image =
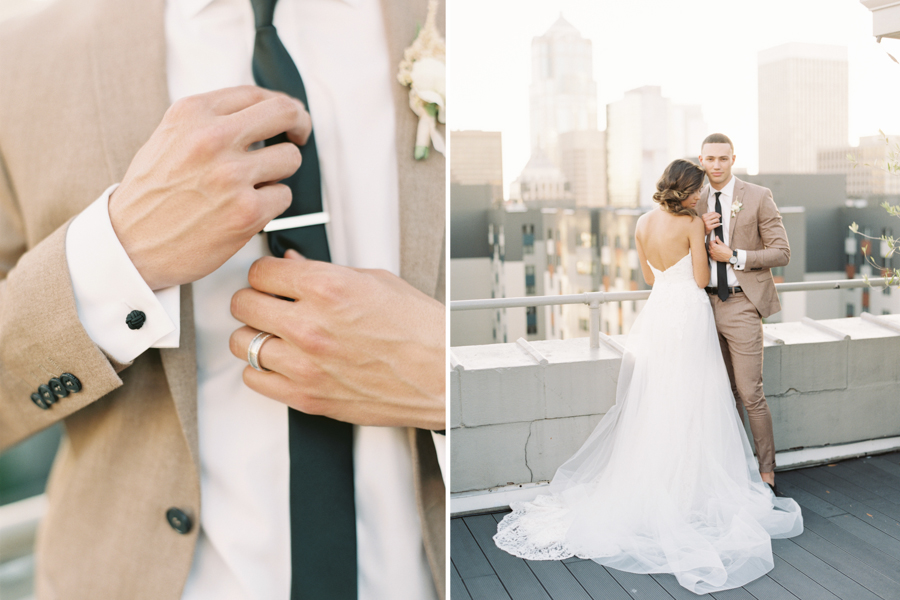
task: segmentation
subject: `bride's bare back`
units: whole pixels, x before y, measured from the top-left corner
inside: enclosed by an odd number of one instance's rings
[[[654,276],[647,263],[652,264],[657,270],[664,271],[686,256],[691,251],[694,277],[699,287],[705,287],[709,280],[709,266],[705,243],[705,227],[701,218],[684,215],[675,215],[661,209],[657,209],[644,214],[637,222],[635,233],[636,245],[641,263],[642,272],[648,284],[654,284]]]

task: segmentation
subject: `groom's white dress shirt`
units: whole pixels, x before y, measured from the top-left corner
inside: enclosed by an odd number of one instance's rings
[[[721,191],[719,199],[722,210],[721,220],[724,238],[722,242],[726,245],[730,245],[730,236],[729,231],[731,218],[732,202],[734,196],[735,178],[732,176],[726,185],[720,190],[716,190],[710,186],[708,201],[708,211],[715,211],[715,192]],[[733,269],[743,270],[746,260],[746,250],[732,249],[737,251],[737,261],[736,265],[727,264],[726,268],[727,276],[727,287],[734,287],[739,285]],[[709,287],[718,287],[716,261],[710,259],[710,276]],[[709,234],[711,240],[715,235],[715,231]]]
[[[264,236],[257,235],[221,268],[193,285],[198,369],[198,421],[201,470],[201,527],[195,558],[183,597],[187,600],[286,600],[290,597],[291,563],[287,407],[246,388],[241,379],[246,363],[230,355],[228,336],[242,324],[230,316],[231,295],[247,284],[247,271],[254,260],[268,254]],[[380,0],[279,0],[273,22],[298,68],[306,86],[322,171],[324,209],[332,215],[327,230],[333,263],[362,268],[382,268],[399,275],[399,214],[393,87],[397,65],[390,64]],[[437,598],[422,542],[407,432],[403,428],[354,427],[354,448],[360,600]],[[144,283],[114,235],[106,206],[114,185],[72,222],[67,237],[67,254],[79,316],[91,338],[114,359],[127,363],[149,348],[178,346],[179,298],[177,287],[153,293]],[[167,75],[171,100],[235,85],[253,84],[251,64],[255,31],[252,9],[249,0],[169,0],[166,7]],[[135,308],[147,314],[146,324],[136,331],[125,330],[122,315]],[[443,470],[443,437],[436,436],[438,453]]]

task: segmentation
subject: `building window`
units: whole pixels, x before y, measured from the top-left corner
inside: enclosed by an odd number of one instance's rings
[[[526,307],[526,315],[527,335],[537,335],[537,311],[536,307]]]
[[[589,331],[589,319],[583,318],[579,318],[579,329],[582,331]]]
[[[534,254],[534,225],[522,225],[523,233],[523,254]]]
[[[855,307],[853,303],[847,303],[846,306],[846,317],[854,317],[855,315]]]
[[[535,265],[525,265],[525,279],[526,295],[536,295],[535,274]]]

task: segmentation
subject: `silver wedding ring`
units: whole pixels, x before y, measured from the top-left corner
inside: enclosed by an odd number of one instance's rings
[[[247,355],[249,364],[258,371],[263,372],[270,372],[270,370],[262,367],[259,363],[259,353],[262,346],[272,335],[271,333],[261,332],[254,337],[249,346]]]

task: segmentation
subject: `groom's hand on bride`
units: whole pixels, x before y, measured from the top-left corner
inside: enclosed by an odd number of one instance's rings
[[[235,356],[246,361],[249,343],[260,330],[273,334],[261,347],[258,357],[260,366],[272,372],[260,372],[247,365],[243,382],[256,391],[303,412],[322,415],[359,425],[406,426],[435,430],[445,429],[445,306],[386,271],[350,268],[304,258],[290,250],[288,259],[265,257],[255,262],[249,271],[249,287],[234,294],[231,307],[233,316],[247,325],[233,332],[229,346]]]
[[[732,249],[721,241],[718,236],[713,236],[708,245],[709,254],[712,259],[718,262],[729,262],[729,261],[733,255]]]
[[[291,192],[287,186],[275,183],[295,173],[302,159],[297,144],[305,144],[311,132],[311,120],[302,103],[283,94],[248,85],[187,97],[172,104],[158,127],[133,159],[119,187],[109,196],[109,217],[118,239],[145,282],[154,290],[194,281],[217,269],[270,221],[290,206]],[[284,132],[292,143],[277,144],[249,152],[249,146]]]

